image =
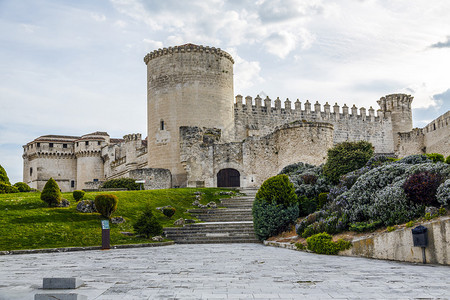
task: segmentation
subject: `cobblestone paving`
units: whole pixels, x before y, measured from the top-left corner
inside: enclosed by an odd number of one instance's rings
[[[88,296],[88,299],[108,300],[149,299],[448,299],[450,295],[450,267],[442,266],[422,265],[346,257],[318,255],[278,248],[268,247],[258,244],[209,244],[205,245],[177,245],[164,247],[42,254],[0,256],[0,299],[34,299],[35,293],[49,293],[41,289],[43,277],[77,277],[83,280],[85,284],[76,290],[55,290],[54,293],[73,292]]]

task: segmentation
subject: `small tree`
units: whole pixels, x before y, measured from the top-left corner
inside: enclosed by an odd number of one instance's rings
[[[0,165],[0,182],[2,182],[8,185],[11,185],[5,169]]]
[[[324,175],[336,185],[339,181],[340,177],[345,174],[363,167],[373,155],[374,152],[372,144],[366,141],[360,141],[358,142],[343,142],[336,145],[332,148],[328,150],[328,154],[327,161],[324,166],[323,171]]]
[[[436,194],[438,188],[442,182],[442,177],[438,174],[436,174],[425,171],[411,175],[404,183],[402,187],[403,187],[405,193],[410,201],[417,204],[426,205],[438,206],[440,205],[436,198]]]
[[[133,227],[137,234],[143,235],[149,238],[150,236],[154,236],[162,234],[163,229],[160,223],[158,222],[151,209],[148,205],[144,210],[141,215],[133,225]]]
[[[82,200],[85,194],[85,192],[81,190],[76,190],[74,191],[73,192],[73,196],[74,200],[78,201],[77,202],[81,200],[81,198]]]
[[[54,179],[50,178],[45,185],[40,197],[42,201],[46,202],[49,206],[56,206],[60,204],[62,196],[58,185]]]
[[[109,219],[112,214],[116,211],[118,203],[118,199],[115,195],[109,194],[101,194],[96,196],[94,202],[96,210],[104,217]]]

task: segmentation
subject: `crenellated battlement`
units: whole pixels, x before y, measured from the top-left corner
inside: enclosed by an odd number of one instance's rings
[[[446,113],[440,116],[431,122],[422,129],[423,133],[425,134],[430,133],[437,130],[449,130],[450,124],[450,111],[447,111]]]
[[[322,106],[317,100],[314,104],[314,109],[312,109],[312,103],[307,100],[303,103],[298,99],[292,104],[288,97],[284,102],[284,108],[282,108],[282,101],[278,96],[273,102],[268,96],[263,100],[258,94],[253,100],[251,96],[245,96],[245,105],[243,102],[243,96],[237,94],[235,105],[235,112],[238,114],[245,114],[256,115],[261,114],[286,116],[287,115],[295,116],[304,118],[308,120],[336,120],[353,118],[354,119],[359,119],[370,122],[379,122],[386,118],[390,118],[390,111],[379,109],[378,108],[376,116],[372,105],[368,110],[364,107],[358,108],[354,105],[350,108],[345,104],[341,107],[336,103],[332,106],[327,102]]]
[[[123,136],[123,138],[125,142],[140,141],[142,140],[142,135],[139,133],[135,134],[130,134]]]
[[[382,110],[385,111],[411,111],[411,104],[413,100],[414,97],[410,96],[412,95],[401,94],[390,94],[380,98],[377,102]]]
[[[149,53],[143,58],[146,65],[149,61],[158,57],[175,53],[187,53],[191,52],[208,53],[217,55],[221,57],[224,57],[230,60],[234,65],[234,60],[230,54],[224,51],[219,48],[212,47],[200,45],[188,44],[183,45],[171,47],[156,50]]]

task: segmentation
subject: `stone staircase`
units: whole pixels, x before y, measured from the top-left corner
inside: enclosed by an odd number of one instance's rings
[[[166,237],[175,241],[175,243],[198,243],[260,243],[254,233],[252,217],[252,204],[254,200],[257,189],[241,189],[240,191],[246,195],[244,196],[222,199],[221,204],[226,208],[206,209],[193,209],[189,211],[192,215],[205,223],[187,224],[181,227],[164,228],[164,233]]]

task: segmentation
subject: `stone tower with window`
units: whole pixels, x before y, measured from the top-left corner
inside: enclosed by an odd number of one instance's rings
[[[165,168],[171,171],[174,186],[186,186],[187,174],[180,160],[180,126],[191,126],[208,127],[220,129],[221,140],[230,141],[234,138],[233,59],[227,52],[217,48],[187,44],[180,46],[166,48],[154,51],[145,56],[144,61],[147,65],[148,143],[149,168]]]

